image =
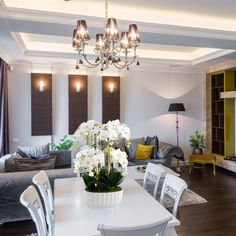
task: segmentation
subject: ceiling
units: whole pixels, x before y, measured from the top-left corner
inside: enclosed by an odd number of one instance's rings
[[[236,5],[236,0],[187,0],[113,0],[109,2],[109,16],[117,18],[119,30],[127,30],[130,23],[137,23],[139,28],[142,43],[138,49],[138,54],[142,65],[151,61],[156,63],[188,65],[194,67],[204,67],[227,61],[236,59],[236,17],[235,13]],[[92,40],[89,43],[88,52],[92,57],[93,51],[94,40],[96,33],[103,32],[104,18],[104,1],[98,0],[73,0],[69,1],[59,0],[42,0],[38,1],[26,0],[0,0],[0,56],[6,59],[9,63],[28,62],[36,63],[41,62],[54,64],[58,62],[62,62],[68,64],[74,64],[76,57],[76,53],[71,46],[72,32],[78,19],[86,19]]]

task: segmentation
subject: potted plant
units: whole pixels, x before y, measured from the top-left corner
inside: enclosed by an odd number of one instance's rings
[[[193,154],[203,154],[203,150],[205,147],[205,139],[204,134],[202,134],[197,130],[192,134],[190,136],[190,140],[189,138],[190,145],[193,149]]]
[[[118,120],[110,121],[106,124],[101,124],[94,121],[89,121],[80,125],[74,136],[75,140],[79,136],[85,139],[89,145],[87,149],[78,152],[74,161],[74,169],[77,174],[81,174],[85,185],[86,197],[88,206],[99,209],[102,208],[112,208],[118,206],[122,199],[123,191],[120,185],[127,173],[127,164],[128,166],[127,154],[119,149],[116,150],[112,148],[113,144],[121,138],[129,140],[130,133],[129,129],[125,124],[121,124]]]
[[[66,134],[60,141],[58,144],[52,143],[51,145],[51,149],[50,154],[55,155],[57,156],[55,164],[55,167],[58,168],[70,167],[72,166],[71,155],[71,150],[70,150],[73,144],[73,140],[71,140]]]

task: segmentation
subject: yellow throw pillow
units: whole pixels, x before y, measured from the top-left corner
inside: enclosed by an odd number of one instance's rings
[[[154,147],[153,146],[138,144],[138,146],[136,152],[136,160],[149,160],[151,157],[153,150]]]

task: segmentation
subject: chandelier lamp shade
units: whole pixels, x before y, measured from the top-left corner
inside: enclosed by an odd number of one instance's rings
[[[78,57],[76,63],[76,69],[79,69],[81,64],[82,65],[88,68],[92,68],[100,66],[102,71],[108,68],[112,65],[118,69],[125,69],[129,70],[129,66],[135,62],[137,58],[136,50],[140,42],[140,38],[138,28],[136,24],[130,24],[127,32],[122,32],[119,34],[116,18],[108,18],[108,4],[107,0],[105,2],[105,32],[97,34],[95,43],[94,52],[97,57],[95,61],[91,61],[85,51],[87,43],[90,39],[89,31],[85,20],[78,20],[76,29],[74,29],[73,34],[73,40],[72,44],[78,54]],[[141,65],[137,59],[136,65]]]

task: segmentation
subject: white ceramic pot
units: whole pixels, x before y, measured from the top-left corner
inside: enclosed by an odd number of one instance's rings
[[[119,206],[122,200],[123,196],[123,190],[118,191],[114,192],[90,192],[85,190],[86,198],[87,205],[91,208],[96,209],[108,209],[115,208]]]

